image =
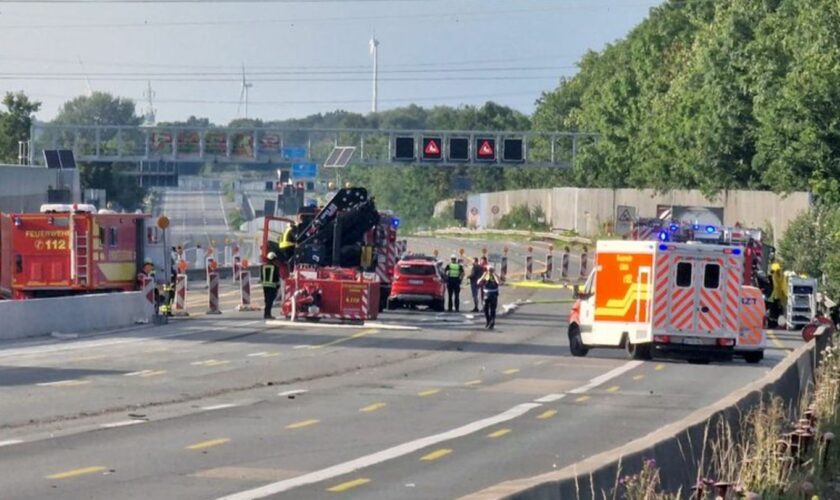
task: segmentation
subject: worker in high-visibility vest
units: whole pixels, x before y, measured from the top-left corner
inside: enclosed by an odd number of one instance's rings
[[[275,319],[271,314],[272,307],[277,297],[279,288],[279,271],[276,262],[277,256],[274,252],[270,252],[267,256],[267,260],[263,265],[261,269],[261,284],[263,288],[265,306],[264,309],[264,319]]]
[[[453,297],[454,299],[454,311],[458,313],[460,304],[460,298],[459,300],[461,283],[465,273],[464,270],[464,266],[457,261],[457,256],[453,254],[451,257],[451,262],[446,265],[444,269],[444,273],[447,279],[448,301],[448,311],[453,312]]]
[[[288,261],[292,259],[294,255],[296,246],[296,224],[290,222],[283,233],[278,243],[280,252],[279,258],[283,261]]]
[[[770,278],[772,286],[772,292],[769,299],[769,305],[770,313],[769,317],[771,321],[777,321],[779,316],[783,315],[788,301],[787,292],[787,280],[781,266],[778,262],[773,262],[770,267]]]
[[[499,295],[499,279],[495,272],[493,264],[487,266],[487,270],[478,282],[484,292],[484,310],[486,322],[485,328],[490,330],[494,329]]]

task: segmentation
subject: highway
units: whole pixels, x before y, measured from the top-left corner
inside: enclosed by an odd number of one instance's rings
[[[629,362],[620,351],[594,350],[585,358],[571,358],[564,333],[571,294],[567,290],[504,287],[501,303],[530,299],[489,332],[470,314],[438,314],[415,311],[384,314],[376,324],[347,328],[312,325],[265,324],[259,312],[233,312],[239,298],[231,283],[223,285],[222,316],[203,315],[206,301],[199,286],[188,302],[192,315],[158,328],[142,327],[66,341],[40,339],[0,344],[0,497],[5,499],[160,498],[198,499],[219,498],[454,498],[511,479],[546,472],[631,441],[716,400],[763,374],[801,341],[787,335],[774,336],[766,360],[755,366],[739,362],[701,366],[669,361]],[[425,242],[448,253],[459,242]]]
[[[224,207],[223,193],[213,191],[182,191],[168,190],[162,192],[161,197],[160,213],[165,214],[170,220],[170,230],[173,240],[173,246],[187,242],[193,247],[196,243],[201,244],[205,249],[213,240],[220,244],[231,235]]]

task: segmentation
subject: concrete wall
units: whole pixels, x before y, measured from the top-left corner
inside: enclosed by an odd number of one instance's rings
[[[50,186],[56,188],[62,185],[70,186],[75,201],[81,201],[81,196],[78,171],[74,170],[68,170],[62,171],[40,167],[9,165],[0,165],[0,212],[37,212],[42,204],[47,203],[47,193]]]
[[[66,333],[83,333],[129,326],[140,320],[146,319],[144,309],[144,300],[142,292],[130,292],[30,300],[0,300],[0,340],[4,340],[45,335],[55,332]]]
[[[763,227],[769,223],[779,237],[794,218],[810,207],[810,194],[805,192],[797,192],[784,196],[762,191],[729,191],[714,199],[708,199],[700,191],[686,190],[658,193],[652,190],[617,189],[552,188],[508,191],[471,195],[468,199],[468,219],[470,224],[482,228],[494,227],[500,218],[518,205],[541,206],[553,228],[575,231],[586,236],[595,236],[604,223],[613,222],[618,205],[635,206],[639,217],[656,217],[656,205],[676,205],[720,207],[724,209],[725,224],[734,225],[737,221],[748,227]]]

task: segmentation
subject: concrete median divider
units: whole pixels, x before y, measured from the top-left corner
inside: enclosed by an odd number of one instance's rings
[[[660,472],[663,490],[674,492],[682,488],[683,493],[688,492],[709,464],[712,454],[711,445],[716,439],[722,427],[731,429],[737,433],[742,418],[765,398],[772,396],[782,398],[789,407],[796,408],[803,392],[811,390],[816,366],[817,352],[825,346],[824,338],[804,345],[791,353],[762,378],[732,393],[716,403],[696,411],[682,419],[622,446],[596,455],[562,469],[537,476],[508,481],[466,496],[461,499],[478,500],[505,498],[526,500],[583,500],[611,498],[621,476],[640,472],[646,459],[655,459]]]
[[[67,297],[25,300],[0,300],[0,340],[6,340],[47,335],[54,333],[69,334],[85,334],[93,331],[112,329],[134,325],[137,320],[145,317],[143,292],[126,292],[120,293],[85,295]]]

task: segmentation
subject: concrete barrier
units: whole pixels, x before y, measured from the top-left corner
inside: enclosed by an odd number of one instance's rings
[[[826,338],[818,339],[819,346],[813,341],[800,347],[762,378],[732,393],[721,401],[696,411],[683,419],[618,448],[604,452],[559,470],[530,478],[508,481],[467,496],[462,499],[481,500],[502,498],[537,500],[561,499],[592,500],[613,497],[612,492],[621,476],[638,473],[642,468],[645,459],[655,459],[660,471],[662,486],[666,491],[675,492],[682,487],[683,493],[696,483],[699,473],[705,471],[712,454],[710,445],[718,436],[719,424],[726,423],[736,436],[742,416],[770,395],[780,397],[791,407],[796,408],[801,394],[811,388],[816,364],[816,353],[824,347]]]
[[[84,333],[133,325],[137,319],[143,319],[143,292],[122,293],[98,294],[56,298],[24,300],[8,300],[0,301],[0,340],[5,340],[45,335],[57,332],[66,334]]]

